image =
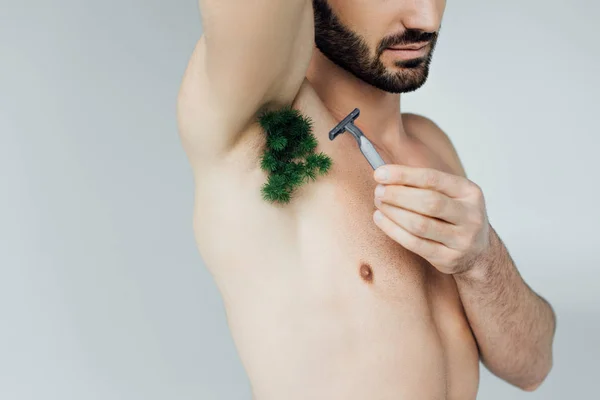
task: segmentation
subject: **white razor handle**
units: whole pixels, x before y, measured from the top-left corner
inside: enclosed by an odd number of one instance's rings
[[[382,158],[376,150],[373,145],[366,136],[362,135],[359,140],[359,146],[362,153],[365,157],[374,170],[381,166],[386,164]]]

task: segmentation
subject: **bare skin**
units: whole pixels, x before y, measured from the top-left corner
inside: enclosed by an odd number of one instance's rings
[[[387,163],[432,168],[455,174],[465,174],[450,145],[431,122],[418,115],[400,113],[399,95],[384,93],[360,82],[327,60],[317,49],[312,48],[306,62],[292,62],[288,67],[290,75],[302,78],[271,86],[270,104],[291,104],[313,120],[313,132],[319,144],[316,152],[324,152],[334,160],[330,173],[297,190],[290,205],[269,204],[261,198],[260,187],[268,177],[258,164],[265,145],[264,134],[253,117],[258,105],[265,101],[247,98],[261,91],[262,80],[243,79],[243,93],[249,93],[244,103],[234,104],[228,114],[224,112],[227,96],[217,98],[214,90],[226,81],[209,82],[210,66],[204,63],[207,52],[206,37],[200,38],[185,76],[178,109],[181,137],[192,166],[195,182],[194,227],[198,248],[221,293],[233,338],[251,383],[254,400],[337,399],[446,399],[475,400],[479,382],[479,352],[453,277],[437,271],[427,261],[392,240],[373,223],[375,181],[373,171],[350,134],[341,135],[332,143],[327,132],[355,107],[362,108],[358,123]],[[246,112],[250,117],[235,120],[230,117]]]
[[[259,189],[266,178],[257,161],[264,147],[264,134],[256,124],[248,130],[234,149],[210,171],[198,171],[194,225],[199,249],[223,296],[233,337],[251,382],[256,400],[285,399],[412,399],[474,399],[478,388],[479,372],[478,352],[452,277],[438,272],[418,256],[399,246],[373,224],[373,172],[350,135],[342,135],[331,143],[326,135],[337,122],[323,104],[307,79],[293,104],[314,120],[314,133],[320,142],[317,149],[331,156],[334,162],[330,174],[298,190],[292,203],[284,207],[276,207],[261,200]],[[452,172],[439,155],[418,140],[419,131],[405,137],[393,155],[381,152],[386,163],[431,167]],[[402,122],[410,131],[412,115],[404,115]]]

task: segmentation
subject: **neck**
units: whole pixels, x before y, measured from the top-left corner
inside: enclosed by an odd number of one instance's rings
[[[333,63],[315,48],[306,76],[324,104],[336,120],[340,121],[356,108],[360,108],[360,116],[356,119],[355,124],[376,147],[392,154],[398,151],[409,138],[403,126],[400,108],[400,94],[388,93],[366,83]]]

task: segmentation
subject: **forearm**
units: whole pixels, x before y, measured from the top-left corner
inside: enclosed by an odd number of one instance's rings
[[[544,380],[552,365],[552,346],[556,324],[555,315],[549,303],[532,291],[521,277],[506,248],[494,230],[490,227],[491,250],[475,264],[471,270],[463,274],[453,274],[470,324],[477,340],[482,362],[492,373],[505,380],[526,390],[533,390]]]

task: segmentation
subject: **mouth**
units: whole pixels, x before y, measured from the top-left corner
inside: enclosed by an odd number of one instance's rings
[[[426,55],[430,42],[423,43],[410,45],[399,47],[387,47],[386,51],[394,56],[394,57],[402,59],[407,60],[418,58]]]
[[[387,48],[391,50],[409,51],[413,51],[420,50],[426,47],[431,43],[429,42],[420,42],[422,43],[417,43],[409,45],[403,46],[393,46]]]

